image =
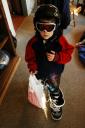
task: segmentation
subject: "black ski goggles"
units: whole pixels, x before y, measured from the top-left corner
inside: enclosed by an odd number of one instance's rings
[[[40,32],[44,31],[45,30],[48,32],[54,31],[56,28],[56,24],[54,23],[45,23],[37,22],[36,25],[37,30]]]

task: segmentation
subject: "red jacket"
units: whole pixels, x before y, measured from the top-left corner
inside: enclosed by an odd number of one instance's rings
[[[68,43],[64,36],[62,36],[59,38],[59,42],[62,47],[62,50],[57,53],[55,57],[55,64],[60,64],[61,65],[65,64],[71,60],[71,57],[74,47]],[[37,62],[36,53],[32,46],[33,46],[33,45],[37,40],[38,39],[34,36],[28,43],[26,47],[25,58],[26,61],[29,69],[30,71],[34,71],[38,70],[38,66]]]

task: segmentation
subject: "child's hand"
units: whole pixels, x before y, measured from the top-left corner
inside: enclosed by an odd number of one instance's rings
[[[52,51],[49,53],[48,51],[46,54],[48,61],[53,61],[55,57],[55,51],[50,50]]]
[[[34,75],[38,73],[38,71],[32,71],[29,73]]]

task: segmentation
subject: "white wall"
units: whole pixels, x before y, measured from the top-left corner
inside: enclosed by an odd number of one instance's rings
[[[35,0],[26,0],[27,10],[28,15],[30,15],[34,6],[34,4]]]
[[[82,5],[83,1],[84,0],[79,0],[79,4],[80,2]]]
[[[82,5],[83,1],[84,0],[79,0],[79,4],[80,2]],[[73,1],[77,3],[78,0],[75,0]]]
[[[9,27],[9,28],[11,32],[14,37],[16,36],[16,32],[15,32],[12,20],[11,16],[8,5],[7,0],[2,0],[2,2],[6,16]]]
[[[34,6],[35,0],[21,0],[23,11],[24,15],[29,16],[31,13]]]

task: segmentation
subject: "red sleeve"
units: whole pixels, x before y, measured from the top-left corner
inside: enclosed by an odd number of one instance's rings
[[[70,45],[67,41],[64,36],[61,36],[59,40],[59,42],[61,45],[62,46],[62,50],[57,54],[56,55],[55,59],[57,63],[61,64],[65,64],[71,60],[71,56],[74,49],[74,46]]]
[[[31,71],[35,72],[37,70],[37,66],[36,59],[35,52],[32,47],[32,44],[35,43],[36,39],[34,36],[27,44],[25,54],[25,60],[27,63],[27,64],[29,71]]]

